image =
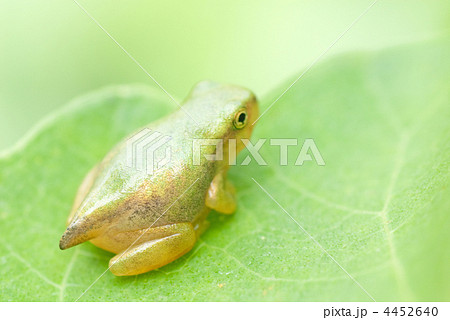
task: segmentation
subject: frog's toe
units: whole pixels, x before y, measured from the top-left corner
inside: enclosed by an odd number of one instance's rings
[[[191,250],[196,241],[196,235],[192,224],[188,223],[181,223],[176,225],[176,230],[174,234],[161,238],[149,241],[130,248],[118,254],[111,259],[109,264],[109,268],[112,273],[118,276],[127,276],[141,274],[161,267],[175,260]]]

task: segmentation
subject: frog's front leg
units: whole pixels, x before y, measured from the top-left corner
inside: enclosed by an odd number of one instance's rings
[[[118,276],[127,276],[141,274],[161,267],[175,260],[191,250],[196,242],[196,233],[191,223],[181,223],[172,225],[167,228],[167,233],[162,237],[138,244],[118,254],[111,259],[109,264],[111,272]],[[152,233],[152,228],[147,231]]]
[[[226,214],[231,214],[236,210],[235,188],[231,183],[226,177],[226,172],[224,171],[216,175],[212,181],[208,190],[206,200],[205,202],[206,206],[219,212]]]

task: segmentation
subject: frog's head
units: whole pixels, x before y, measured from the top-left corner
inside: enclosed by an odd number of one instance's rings
[[[199,125],[208,138],[224,138],[224,152],[229,139],[236,139],[237,152],[241,151],[244,147],[242,139],[249,139],[258,116],[258,104],[255,96],[250,90],[237,86],[222,84],[210,81],[202,81],[195,86],[188,101],[192,116],[199,122]]]

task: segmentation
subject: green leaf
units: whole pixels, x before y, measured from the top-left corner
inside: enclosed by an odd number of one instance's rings
[[[268,165],[259,167],[253,159],[249,166],[232,167],[230,177],[237,189],[239,208],[234,216],[226,216],[210,213],[211,226],[191,252],[174,262],[156,271],[133,277],[116,277],[107,272],[81,297],[80,301],[167,301],[212,300],[351,301],[370,300],[369,294],[378,301],[395,300],[450,300],[449,214],[450,196],[448,188],[450,120],[450,51],[448,46],[434,42],[375,53],[362,53],[345,55],[315,66],[263,116],[257,124],[253,139],[262,138],[313,138],[326,164],[320,167],[313,161],[307,161],[301,166],[293,165],[301,146],[290,146],[289,166],[279,166],[279,147],[266,143],[260,151]],[[76,191],[85,174],[118,141],[136,128],[175,109],[164,94],[140,87],[130,86],[105,90],[79,99],[30,134],[26,140],[0,159],[0,300],[30,300],[34,301],[75,300],[106,270],[111,254],[88,243],[62,252],[57,246]],[[288,81],[261,104],[265,108],[288,86]],[[238,159],[245,159],[246,151]]]

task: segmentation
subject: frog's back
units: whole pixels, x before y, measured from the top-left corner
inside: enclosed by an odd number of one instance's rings
[[[168,136],[172,138],[166,144],[160,147],[153,153],[146,154],[153,159],[133,159],[139,161],[144,161],[143,165],[136,162],[130,161],[130,143],[134,136],[128,137],[106,156],[96,169],[95,179],[84,190],[80,189],[78,197],[83,198],[78,207],[73,209],[73,213],[66,231],[61,241],[61,246],[66,248],[91,239],[105,232],[111,228],[115,228],[118,232],[134,230],[183,222],[192,222],[200,212],[204,211],[206,194],[215,171],[215,163],[203,161],[198,165],[193,165],[192,158],[192,148],[186,147],[192,139],[186,136],[184,132],[169,130],[163,125],[154,125],[150,125],[137,131],[138,135],[141,132],[156,133],[162,137]],[[160,167],[156,162],[168,155],[171,161]],[[144,142],[144,148],[151,148],[151,143],[146,147]],[[152,165],[151,171],[146,165]]]
[[[255,99],[248,90],[232,86],[221,86],[211,83],[205,83],[196,87],[182,109],[135,132],[113,149],[97,167],[80,189],[69,225],[60,242],[61,248],[67,248],[94,238],[113,228],[116,232],[135,230],[183,222],[191,222],[205,210],[205,197],[218,168],[217,162],[200,159],[200,164],[194,164],[193,145],[199,139],[223,139],[232,121],[234,109],[247,99]],[[216,146],[207,146],[202,150],[203,154],[213,154]],[[169,152],[170,161],[166,161]]]

